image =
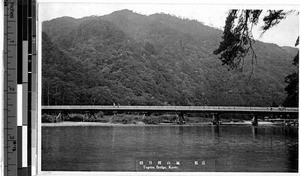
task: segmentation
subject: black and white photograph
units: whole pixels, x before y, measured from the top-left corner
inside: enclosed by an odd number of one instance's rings
[[[298,129],[299,123],[298,108],[299,104],[299,7],[276,5],[247,5],[225,4],[177,3],[144,2],[140,3],[104,3],[94,2],[38,2],[38,26],[40,50],[40,99],[41,106],[40,115],[40,164],[42,172],[124,172],[205,173],[214,173],[299,173]]]

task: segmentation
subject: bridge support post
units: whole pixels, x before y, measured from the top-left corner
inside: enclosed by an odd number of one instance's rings
[[[55,123],[57,123],[59,121],[59,117],[60,119],[62,115],[61,111],[56,117],[55,119]]]
[[[178,119],[177,124],[181,125],[186,123],[184,116],[184,113],[180,112],[178,114]]]
[[[214,113],[216,114],[212,114],[212,119],[213,117],[212,121],[212,124],[215,125],[219,125],[220,123],[220,117],[218,113]]]
[[[61,112],[61,114],[60,119],[63,123],[66,117],[67,116],[69,115],[64,111]]]
[[[255,126],[259,125],[258,124],[258,120],[256,115],[253,115],[252,121],[252,125]]]

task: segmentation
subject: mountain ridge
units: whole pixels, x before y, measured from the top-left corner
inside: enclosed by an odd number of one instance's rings
[[[43,101],[52,104],[70,104],[74,103],[91,104],[108,104],[117,103],[123,105],[228,105],[253,106],[269,106],[282,103],[286,96],[284,89],[284,77],[294,69],[292,65],[293,49],[283,49],[277,45],[260,42],[255,42],[256,52],[259,57],[254,73],[249,83],[248,81],[251,64],[248,57],[246,60],[244,72],[228,72],[226,67],[221,65],[220,61],[212,53],[217,47],[221,39],[222,31],[217,29],[206,26],[195,20],[181,19],[170,15],[156,14],[147,16],[138,14],[131,11],[119,11],[103,16],[92,16],[79,19],[63,18],[43,22],[43,31],[50,40],[45,41],[41,44],[51,43],[56,46],[51,52],[62,50],[70,59],[83,64],[82,67],[89,73],[80,73],[95,78],[89,81],[81,80],[74,84],[80,87],[79,94],[72,97],[75,101],[63,102],[54,96],[58,93],[54,89],[47,92],[43,85]],[[43,59],[48,60],[47,52],[43,46],[43,51],[46,55]],[[54,76],[46,77],[48,81],[54,80]],[[51,67],[50,63],[43,65],[47,68]],[[88,97],[99,97],[90,100]],[[52,72],[46,68],[44,72]],[[107,93],[99,94],[100,90]],[[64,96],[61,91],[60,96]],[[67,79],[63,79],[67,83]]]

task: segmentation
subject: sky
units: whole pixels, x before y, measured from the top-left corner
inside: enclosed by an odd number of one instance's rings
[[[76,18],[81,18],[87,16],[95,15],[100,16],[108,14],[118,10],[128,9],[140,14],[147,15],[158,13],[164,13],[177,16],[183,18],[194,19],[204,23],[206,25],[214,27],[222,30],[225,24],[225,20],[229,9],[235,8],[242,9],[281,9],[290,10],[295,9],[300,10],[294,5],[289,5],[283,4],[276,5],[276,0],[268,4],[239,4],[231,5],[233,4],[210,3],[196,3],[193,1],[176,2],[176,0],[170,1],[163,0],[157,1],[158,0],[146,1],[135,1],[125,0],[113,3],[105,0],[92,1],[88,3],[84,2],[51,2],[47,1],[39,3],[40,21],[50,20],[62,16],[68,16]],[[269,43],[275,43],[281,46],[294,46],[296,40],[299,35],[299,15],[294,14],[290,15],[278,25],[267,32],[260,38],[261,31],[259,27],[254,28],[253,33],[254,39]]]

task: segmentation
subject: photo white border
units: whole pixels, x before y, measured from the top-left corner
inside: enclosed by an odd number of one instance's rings
[[[33,162],[32,173],[34,175],[54,175],[56,176],[61,175],[65,176],[66,175],[147,175],[145,176],[153,175],[157,175],[157,172],[73,172],[41,171],[41,61],[41,39],[41,22],[37,20],[37,44],[38,52],[37,50],[38,60],[37,64],[38,72],[38,92],[37,96],[38,105],[37,109],[36,114],[37,119],[32,119],[32,123],[37,127],[32,131],[32,164]],[[281,10],[283,8],[287,9],[291,8],[295,8],[299,10],[299,0],[287,0],[283,1],[275,0],[254,1],[248,0],[244,1],[236,0],[227,0],[225,4],[224,1],[218,0],[201,0],[203,1],[185,0],[184,2],[181,0],[152,0],[151,3],[164,4],[168,3],[179,4],[208,4],[214,5],[227,4],[225,5],[232,4],[233,7],[246,8],[258,8],[262,5],[278,6]],[[173,176],[182,175],[234,175],[232,176],[241,175],[298,175],[299,171],[296,173],[257,173],[255,172],[251,173],[229,172],[225,173],[213,172],[190,172],[186,173],[180,172],[159,172],[159,175],[175,175]],[[145,0],[126,0],[122,1],[110,0],[72,0],[72,2],[79,2],[116,3],[139,3],[146,4],[150,2]],[[3,156],[4,140],[4,136],[3,130],[0,130],[0,135],[1,139],[0,146],[0,156],[1,156],[0,160],[1,164],[0,171],[1,171],[0,176],[4,173],[3,165],[4,161]],[[4,107],[4,91],[3,84],[1,84],[0,88],[2,100],[0,104],[1,107]],[[37,0],[38,3],[49,2],[71,2],[66,0]],[[3,68],[3,60],[0,64],[0,69],[1,73],[0,81],[3,82],[4,69]],[[0,23],[4,25],[3,18],[3,1],[1,1],[1,5],[0,14],[1,16]],[[0,28],[1,42],[3,38],[3,28]],[[38,4],[37,7],[37,19],[41,12],[38,9]],[[3,51],[3,41],[0,45],[0,50]],[[0,112],[2,117],[4,113],[3,108],[1,108]],[[1,120],[0,128],[3,129],[3,124]]]

